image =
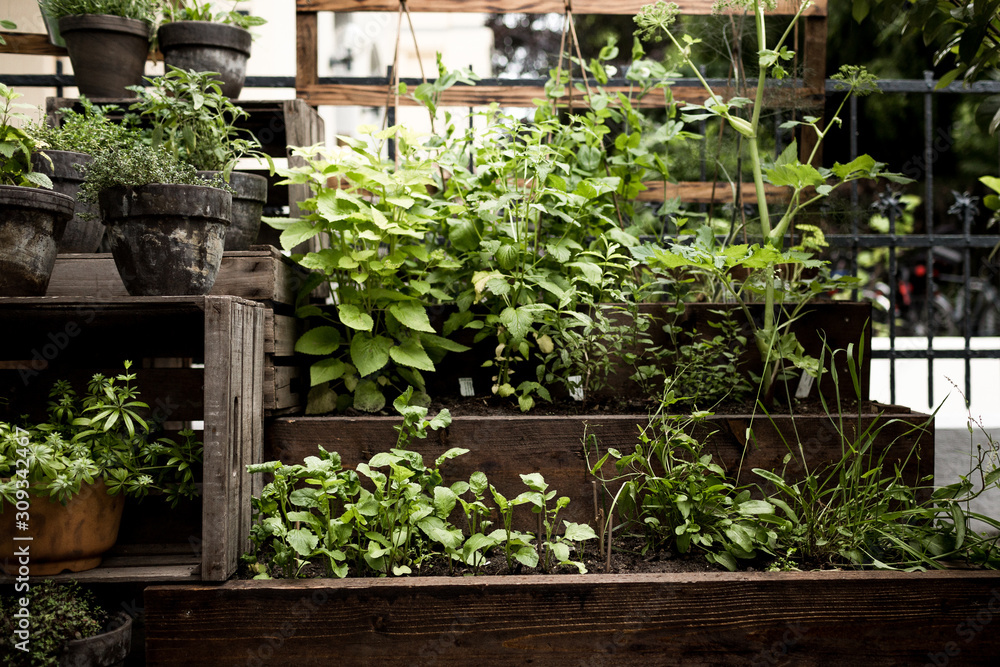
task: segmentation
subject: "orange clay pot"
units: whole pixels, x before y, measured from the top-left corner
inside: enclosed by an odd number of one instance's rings
[[[116,542],[124,505],[124,496],[109,496],[104,482],[100,480],[92,485],[82,485],[80,493],[74,496],[65,506],[46,497],[31,496],[27,530],[18,530],[16,524],[16,508],[6,502],[0,515],[0,563],[7,574],[18,575],[22,564],[16,554],[25,545],[29,546],[28,565],[31,577],[57,574],[65,570],[76,572],[96,568],[101,562],[101,558]],[[31,540],[13,540],[30,536]]]

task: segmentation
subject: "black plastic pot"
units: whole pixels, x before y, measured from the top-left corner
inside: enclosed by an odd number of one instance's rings
[[[256,243],[260,228],[263,208],[267,200],[267,179],[261,175],[232,171],[229,184],[235,192],[233,196],[231,224],[226,232],[225,251],[247,250]],[[221,173],[216,171],[201,171],[197,174],[209,181]]]
[[[134,92],[126,90],[126,86],[141,84],[149,49],[150,26],[144,21],[113,16],[96,14],[65,16],[59,20],[59,28],[72,62],[76,82],[80,94],[92,98],[111,98],[134,97]]]
[[[127,291],[134,296],[207,295],[213,287],[222,258],[226,231],[231,219],[232,197],[227,191],[205,186],[152,184],[136,188],[117,187],[104,190],[99,195],[100,209],[117,268]]]
[[[223,82],[222,91],[227,97],[237,98],[242,90],[246,76],[246,67],[251,49],[252,36],[248,30],[236,26],[204,21],[180,21],[162,25],[158,32],[158,40],[166,65],[188,70],[217,72]]]
[[[32,161],[33,169],[49,176],[53,184],[53,191],[69,196],[75,200],[75,214],[67,225],[58,247],[59,253],[93,253],[98,251],[104,232],[104,227],[100,220],[98,205],[78,201],[77,196],[85,175],[76,167],[88,164],[94,159],[90,154],[66,151],[44,150],[51,162],[40,155],[33,155]]]
[[[43,189],[13,186],[0,186],[0,296],[43,296],[46,292],[58,250],[57,246],[68,222],[74,213],[74,200],[68,196]]]
[[[132,618],[124,612],[119,612],[109,624],[111,629],[101,634],[69,642],[59,662],[60,667],[116,667],[123,665],[131,649],[132,627]]]

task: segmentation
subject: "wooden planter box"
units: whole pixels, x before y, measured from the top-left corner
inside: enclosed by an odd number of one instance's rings
[[[399,665],[615,665],[886,665],[993,665],[1000,654],[1000,635],[991,624],[1000,614],[1000,573],[959,570],[921,573],[837,572],[510,576],[332,580],[234,581],[221,585],[154,586],[145,590],[146,656],[148,665],[343,665],[383,667]]]
[[[297,292],[309,274],[272,246],[252,246],[250,250],[225,252],[211,296],[228,295],[259,302],[264,305],[264,342],[265,362],[263,384],[263,405],[267,415],[298,413],[304,405],[306,392],[300,390],[301,383],[307,381],[308,371],[294,353],[294,345],[301,332],[301,322],[294,317],[294,306]],[[46,296],[84,298],[125,298],[129,297],[111,255],[107,253],[89,254],[63,254],[58,256]]]
[[[121,374],[123,360],[133,360],[142,400],[150,406],[153,419],[163,422],[168,434],[186,427],[194,428],[204,443],[201,498],[175,509],[155,498],[128,502],[117,544],[98,569],[54,577],[103,582],[225,580],[235,572],[239,556],[248,546],[251,493],[259,493],[261,481],[247,474],[246,465],[261,460],[263,433],[264,306],[235,297],[193,296],[189,297],[132,297],[85,299],[64,297],[0,298],[0,329],[3,333],[0,355],[0,395],[9,401],[0,405],[0,419],[11,421],[26,413],[35,420],[44,418],[50,388],[56,379],[69,379],[80,393],[93,373]],[[197,365],[175,363],[178,358],[191,358]]]
[[[499,490],[510,498],[527,489],[518,475],[540,472],[553,489],[573,500],[560,517],[574,522],[591,522],[594,517],[594,478],[589,472],[584,444],[587,434],[594,435],[602,454],[611,448],[632,452],[640,429],[648,423],[646,415],[530,416],[506,417],[455,416],[450,427],[412,444],[428,463],[450,447],[466,447],[471,453],[448,462],[441,468],[447,482],[467,480],[473,471],[482,470]],[[271,420],[266,427],[264,460],[278,459],[291,465],[317,453],[317,443],[340,454],[345,466],[351,467],[394,445],[397,436],[393,426],[401,422],[397,417],[296,417]],[[701,433],[716,461],[742,482],[762,481],[750,472],[752,468],[779,469],[788,450],[782,438],[795,443],[791,417],[775,415],[772,422],[762,415],[717,415],[709,419]],[[844,415],[845,431],[864,430],[878,417],[885,425],[881,447],[888,448],[888,461],[904,460],[915,445],[921,457],[914,457],[903,471],[908,483],[916,485],[921,477],[934,473],[934,425],[930,417],[899,406],[876,406],[882,414]],[[793,419],[812,467],[840,459],[842,442],[831,420],[826,415],[802,415]],[[526,506],[515,516],[522,529],[536,530],[535,517]],[[751,424],[757,441],[746,443],[746,433]],[[801,474],[800,467],[789,467],[791,478]],[[591,466],[601,457],[590,451]]]

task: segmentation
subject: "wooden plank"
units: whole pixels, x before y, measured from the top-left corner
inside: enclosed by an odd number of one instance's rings
[[[23,55],[43,55],[64,57],[69,55],[65,48],[52,45],[47,34],[0,32],[7,44],[5,45],[0,44],[0,53],[7,53]]]
[[[231,370],[242,352],[240,332],[236,331],[233,312],[235,299],[224,297],[206,297],[205,322],[205,398],[203,517],[202,570],[203,578],[210,581],[223,581],[229,577],[236,565],[229,562],[230,547],[237,535],[234,524],[238,516],[233,513],[234,482],[230,473],[236,453],[232,451],[235,414],[233,414],[234,390],[231,383]]]
[[[270,315],[273,321],[270,330],[274,333],[270,336],[271,350],[265,349],[268,354],[272,354],[277,357],[289,357],[295,355],[294,346],[302,332],[303,326],[302,320],[294,317],[282,315]],[[268,309],[268,313],[273,312]]]
[[[307,377],[307,371],[296,366],[277,366],[273,364],[273,359],[269,359],[265,366],[264,372],[263,401],[265,409],[269,411],[282,410],[301,407],[304,403],[297,388],[301,378]]]
[[[803,57],[804,73],[804,82],[807,87],[825,86],[828,27],[827,21],[822,18],[806,18],[803,25],[804,35]],[[802,131],[800,145],[800,160],[804,163],[808,162],[810,156],[816,145],[818,139],[814,131]],[[818,168],[822,165],[822,144],[811,163]],[[822,118],[822,107],[817,114]],[[824,125],[821,120],[820,126]]]
[[[263,481],[259,475],[250,475],[246,468],[248,464],[263,462],[264,423],[264,381],[265,367],[264,340],[264,314],[270,310],[258,307],[253,309],[252,338],[251,343],[252,355],[247,359],[249,367],[244,369],[246,392],[249,399],[244,401],[244,410],[250,423],[245,445],[244,458],[241,462],[241,508],[243,512],[240,525],[240,549],[249,550],[249,534],[252,524],[252,514],[249,499],[253,496],[259,496],[263,487]]]
[[[305,87],[318,83],[318,16],[314,13],[299,12],[296,16],[296,88]]]
[[[487,106],[494,102],[511,107],[534,108],[536,99],[544,99],[546,93],[542,87],[514,85],[504,86],[456,86],[441,93],[440,106],[448,107]],[[364,106],[383,107],[386,102],[386,86],[370,84],[317,84],[297,86],[297,95],[313,106]],[[800,88],[776,88],[768,92],[764,99],[767,107],[785,107],[810,108],[822,105],[825,98],[824,88],[804,87]],[[703,88],[692,86],[672,86],[671,91],[675,102],[694,103],[703,103],[708,95]],[[665,105],[662,95],[650,94],[634,101],[634,106],[646,108],[660,108]],[[725,99],[738,95],[752,96],[756,93],[754,88],[742,91],[728,88],[721,88],[714,91]],[[400,96],[399,101],[400,106],[420,106],[412,96]],[[623,92],[627,94],[636,92],[626,87],[609,86],[605,90],[610,93]]]
[[[211,296],[231,295],[254,300],[272,301],[290,305],[294,304],[297,292],[307,274],[271,246],[256,246],[254,251],[227,251],[224,255]],[[128,296],[110,252],[89,254],[62,254],[57,257],[47,293],[48,297],[98,297],[115,298]]]
[[[987,626],[1000,610],[1000,575],[993,571],[910,572],[835,572],[545,575],[277,581],[231,581],[223,585],[155,586],[145,589],[146,659],[150,666],[293,665],[304,667],[329,664],[332,649],[339,664],[364,666],[431,665],[439,666],[608,665],[627,667],[750,665],[886,666],[935,664],[993,665],[1000,654],[1000,634]]]
[[[568,4],[576,14],[629,15],[638,13],[644,5],[650,4],[650,0],[621,0],[611,3],[601,0],[577,0],[569,4],[564,0],[409,0],[406,4],[409,12],[513,13],[563,13]],[[397,12],[400,6],[398,0],[297,0],[297,11],[301,13],[312,13],[322,11],[347,12]],[[679,0],[678,4],[685,15],[711,15],[716,0]],[[797,0],[779,0],[777,9],[768,13],[775,15],[793,15],[800,4]],[[809,16],[825,16],[827,11],[827,0],[817,0],[804,13]]]
[[[448,462],[442,469],[447,483],[466,479],[478,469],[486,473],[489,479],[507,498],[526,490],[518,475],[540,472],[553,489],[573,500],[560,517],[577,522],[589,522],[594,518],[593,489],[587,456],[594,464],[610,447],[629,452],[637,445],[640,429],[649,423],[646,415],[594,415],[590,416],[534,416],[500,417],[455,416],[450,427],[412,445],[428,461],[452,447],[468,448],[470,453]],[[352,467],[395,445],[397,417],[279,417],[271,422],[266,434],[265,460],[277,459],[287,464],[301,463],[306,456],[317,455],[316,443],[340,454],[345,466]],[[784,442],[796,442],[790,416],[775,415],[773,424],[761,415],[716,415],[707,419],[695,436],[707,443],[706,451],[741,483],[760,481],[750,469],[780,470],[788,450]],[[904,461],[912,448],[919,445],[920,460],[912,459],[904,470],[908,483],[916,485],[922,476],[933,473],[933,421],[922,433],[911,430],[929,421],[929,416],[906,412],[886,413],[878,423],[885,424],[878,446],[888,449],[888,462]],[[812,467],[840,459],[842,444],[835,425],[824,415],[797,415],[793,424],[799,433],[808,435],[802,446]],[[845,429],[850,433],[873,424],[875,414],[844,415]],[[535,517],[523,506],[514,518],[522,529],[534,530]],[[790,481],[801,477],[803,469],[792,463],[786,472]],[[600,453],[583,444],[588,435],[595,437]],[[753,427],[754,442],[746,442],[747,429]]]
[[[197,562],[180,564],[162,564],[132,567],[106,567],[102,566],[88,571],[47,576],[43,579],[61,582],[76,581],[80,583],[89,584],[149,583],[191,583],[201,581],[200,573],[201,565]],[[0,584],[4,579],[0,578]]]

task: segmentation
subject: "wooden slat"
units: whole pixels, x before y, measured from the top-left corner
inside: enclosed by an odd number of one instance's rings
[[[406,3],[409,12],[514,13],[563,13],[567,5],[566,0],[410,0]],[[338,12],[387,11],[399,11],[399,0],[297,0],[297,12],[333,11]],[[575,0],[570,4],[575,14],[624,15],[637,14],[644,5],[650,4],[650,0],[618,0],[614,2],[603,0]],[[682,15],[709,15],[716,0],[679,0]],[[776,15],[793,15],[800,3],[793,0],[779,0],[777,10],[768,13]],[[810,16],[826,16],[827,0],[817,0],[805,13]]]
[[[539,471],[552,488],[573,500],[560,516],[570,521],[590,522],[594,515],[592,483],[583,444],[587,435],[596,436],[602,453],[613,447],[626,452],[634,451],[640,428],[649,423],[645,415],[588,416],[454,417],[451,426],[412,446],[429,461],[453,446],[467,448],[471,452],[448,462],[441,470],[448,483],[466,479],[478,469],[486,472],[491,483],[510,498],[525,490],[519,475]],[[395,445],[398,419],[389,417],[298,417],[273,419],[266,434],[265,459],[294,464],[317,454],[317,443],[340,454],[345,466],[352,467]],[[740,483],[762,481],[750,473],[752,468],[781,469],[788,450],[784,441],[794,442],[794,432],[790,417],[776,415],[772,423],[762,416],[718,415],[709,418],[696,436],[707,442],[706,452],[735,477],[741,470]],[[886,425],[875,448],[888,448],[890,465],[904,458],[918,442],[924,467],[914,460],[904,471],[908,483],[917,484],[922,475],[933,473],[933,423],[924,433],[907,433],[914,426],[923,425],[930,417],[906,411],[886,414],[879,423]],[[812,434],[804,446],[810,465],[815,466],[841,458],[842,444],[833,423],[824,415],[797,415],[794,422],[798,432]],[[860,421],[864,429],[876,419],[873,414],[843,416],[849,432]],[[534,530],[535,518],[527,507],[515,517],[522,529]],[[796,479],[803,471],[793,463],[788,468],[788,479]],[[752,426],[756,442],[746,443],[746,432]],[[591,451],[591,464],[600,458]]]
[[[1,32],[0,34],[6,41],[7,45],[0,45],[0,53],[7,53],[23,55],[36,55],[67,56],[68,54],[65,48],[52,45],[47,34]]]
[[[264,351],[277,357],[288,357],[295,355],[294,348],[295,344],[302,332],[303,327],[302,320],[294,317],[281,315],[272,315],[273,323],[271,329],[274,334],[270,337],[272,349]]]
[[[40,55],[45,56],[68,57],[67,48],[56,46],[50,43],[48,34],[1,32],[7,43],[6,45],[0,45],[0,53],[8,53],[22,55]],[[162,62],[163,58],[161,52],[155,51],[149,53],[148,60],[152,62]]]
[[[441,96],[440,106],[486,106],[494,102],[511,107],[534,108],[534,100],[545,98],[545,91],[543,87],[510,85],[512,86],[457,86],[444,91]],[[366,106],[383,107],[386,102],[386,87],[382,85],[340,84],[318,84],[297,87],[297,95],[311,105],[336,106]],[[768,106],[813,108],[822,104],[824,99],[823,88],[776,88],[768,93],[765,102]],[[700,103],[705,101],[707,94],[703,88],[691,86],[675,86],[671,88],[675,102]],[[664,105],[663,95],[650,94],[634,102],[635,107],[658,108]],[[410,96],[399,97],[399,106],[419,106],[418,102]],[[736,95],[737,91],[721,87],[715,93],[727,99]],[[627,87],[607,87],[607,92],[631,92]],[[752,96],[756,89],[749,89],[738,94]]]
[[[333,650],[338,664],[388,667],[418,665],[441,667],[551,665],[636,667],[786,665],[893,667],[900,665],[994,665],[1000,652],[1000,634],[989,624],[1000,608],[1000,574],[988,571],[915,572],[829,572],[542,575],[274,581],[232,581],[220,586],[156,586],[145,589],[146,660],[154,666],[285,665],[329,666]]]
[[[297,408],[303,404],[300,394],[295,388],[302,377],[304,382],[309,372],[296,366],[276,366],[272,363],[267,363],[264,372],[264,380],[263,401],[266,410],[271,411],[286,410],[290,408]]]
[[[256,246],[250,251],[227,251],[224,255],[211,296],[229,295],[254,300],[271,301],[290,305],[294,304],[298,290],[308,274],[271,246]],[[129,297],[110,253],[96,253],[92,254],[58,254],[46,296],[57,297],[104,297],[108,298]]]
[[[300,13],[296,17],[296,88],[305,87],[318,83],[318,16],[314,13]]]

